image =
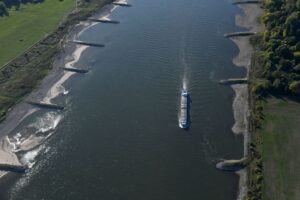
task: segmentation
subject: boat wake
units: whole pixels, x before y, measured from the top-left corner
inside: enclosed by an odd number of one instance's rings
[[[188,90],[188,64],[186,58],[186,43],[184,42],[182,45],[181,59],[181,63],[183,67],[183,71],[182,84],[182,89],[186,91]],[[184,41],[186,40],[182,40]]]
[[[186,91],[188,90],[188,86],[187,71],[187,64],[184,64],[184,71],[182,85],[182,89]]]

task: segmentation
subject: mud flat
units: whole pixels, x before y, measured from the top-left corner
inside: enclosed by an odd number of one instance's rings
[[[233,107],[235,123],[232,128],[233,132],[236,134],[242,134],[244,138],[244,158],[248,157],[248,149],[250,137],[249,130],[249,123],[248,121],[250,112],[249,111],[249,104],[248,100],[249,96],[248,91],[248,84],[236,84],[231,86],[235,93],[235,98],[233,102]],[[262,30],[262,26],[257,19],[263,14],[263,10],[259,4],[241,4],[237,5],[243,10],[244,15],[237,15],[235,20],[237,26],[245,28],[252,32],[259,32]],[[230,38],[237,46],[239,49],[239,54],[233,59],[233,63],[237,66],[246,68],[247,72],[246,78],[248,78],[249,68],[251,64],[251,59],[253,48],[250,42],[249,37],[233,37],[235,38]],[[246,168],[236,172],[240,176],[239,185],[239,189],[238,200],[242,200],[246,198],[247,192],[248,191],[247,184],[247,172]]]

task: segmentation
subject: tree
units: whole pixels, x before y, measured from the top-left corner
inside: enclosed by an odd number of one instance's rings
[[[294,68],[293,68],[295,72],[300,73],[300,64],[296,64],[298,65],[294,66]]]
[[[292,12],[286,19],[285,23],[286,31],[288,35],[294,35],[296,33],[297,29],[299,26],[299,12]]]
[[[293,92],[293,93],[300,94],[300,81],[293,81],[289,86],[289,90]]]
[[[293,55],[296,59],[300,59],[300,51],[297,51],[293,53]]]
[[[259,95],[263,95],[267,93],[269,91],[270,87],[271,86],[269,81],[267,80],[255,80],[255,82],[253,84],[251,89],[252,93],[258,94]]]
[[[5,6],[4,2],[0,1],[0,16],[3,16],[8,14],[6,8],[6,4]]]
[[[300,0],[297,0],[296,5],[297,9],[300,9]]]

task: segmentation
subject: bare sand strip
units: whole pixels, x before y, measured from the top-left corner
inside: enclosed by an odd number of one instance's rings
[[[248,121],[250,112],[249,111],[249,104],[248,100],[249,96],[248,91],[248,85],[246,84],[231,85],[235,93],[235,98],[233,102],[233,107],[235,123],[232,128],[233,132],[236,134],[243,134],[244,138],[244,157],[248,157],[248,145],[250,141],[249,127],[249,123]],[[243,11],[245,15],[236,15],[236,25],[241,27],[246,28],[253,32],[260,32],[262,29],[262,27],[258,20],[263,13],[263,11],[258,4],[244,4],[239,6]],[[239,53],[233,60],[234,64],[239,67],[245,67],[247,71],[247,77],[248,79],[249,70],[251,63],[251,59],[253,48],[250,42],[249,37],[234,37],[230,39],[237,45],[239,49]],[[239,184],[239,191],[237,199],[242,200],[246,199],[247,191],[248,191],[247,184],[247,171],[248,170],[244,169],[237,172],[240,177]]]

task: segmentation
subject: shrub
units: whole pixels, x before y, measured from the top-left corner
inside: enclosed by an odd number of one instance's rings
[[[296,59],[300,59],[300,51],[297,51],[293,53],[293,55]]]
[[[267,80],[255,80],[255,81],[252,86],[251,91],[256,94],[259,95],[263,95],[270,91],[271,86],[270,82]]]
[[[297,94],[300,94],[300,81],[292,81],[294,82],[290,83],[289,88],[290,91]]]
[[[294,66],[294,68],[293,68],[295,72],[296,72],[300,73],[300,64],[296,64],[298,65]]]

